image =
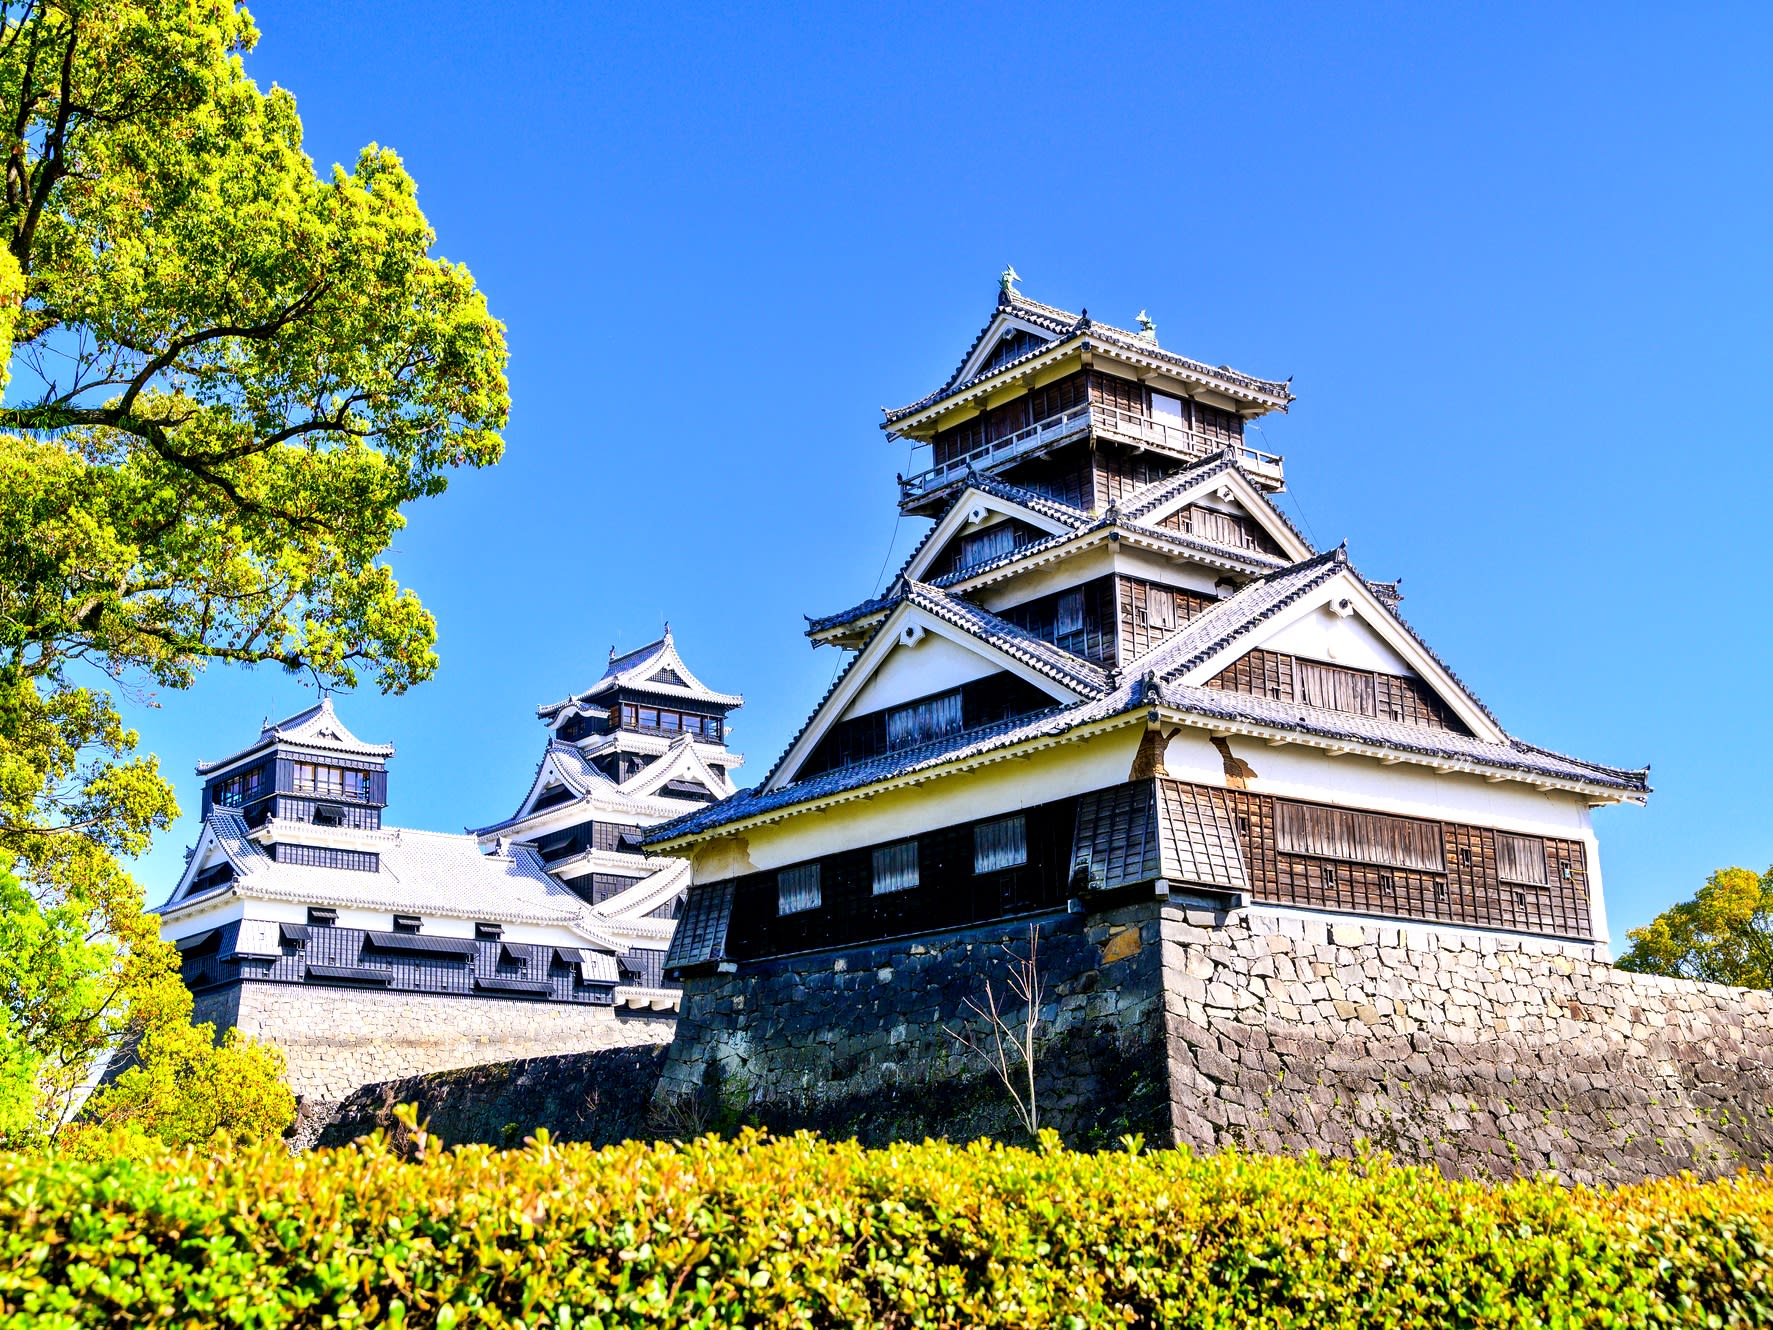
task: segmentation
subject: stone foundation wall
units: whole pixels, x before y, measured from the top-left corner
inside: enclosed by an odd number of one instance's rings
[[[287,1058],[289,1084],[306,1103],[338,1101],[365,1084],[489,1063],[622,1046],[662,1044],[671,1040],[674,1022],[670,1016],[629,1014],[620,1008],[439,995],[369,991],[296,984],[244,983],[197,998],[194,1021],[238,1026],[244,1034],[277,1045]]]
[[[1025,955],[1029,921],[1002,922],[952,933],[745,965],[740,973],[687,981],[681,1016],[655,1099],[655,1120],[676,1129],[724,1128],[752,1121],[779,1131],[807,1128],[872,1143],[933,1136],[1026,1140],[1007,1091],[980,1058],[962,1048],[942,1027],[988,1028],[966,1005],[992,983],[1006,1009],[1021,1010],[1005,997],[1006,945]],[[1155,902],[1094,916],[1054,913],[1039,918],[1039,970],[1045,990],[1036,1058],[1039,1115],[1074,1144],[1110,1144],[1129,1131],[1164,1140],[1168,1130],[1159,913]]]
[[[1350,923],[1253,911],[1213,917],[1170,907],[1162,919],[1169,1081],[1175,1139],[1203,1149],[1234,1143],[1257,1150],[1350,1154],[1361,1137],[1405,1160],[1436,1164],[1449,1175],[1497,1177],[1552,1170],[1570,1182],[1618,1182],[1690,1170],[1709,1177],[1773,1161],[1773,994],[1636,975],[1545,942]]]

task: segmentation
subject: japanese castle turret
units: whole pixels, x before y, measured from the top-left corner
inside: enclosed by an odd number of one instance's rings
[[[899,511],[932,524],[885,594],[809,621],[810,640],[852,653],[844,671],[759,785],[674,821],[647,841],[654,853],[690,855],[695,879],[666,967],[674,975],[744,974],[787,956],[1142,900],[1185,902],[1206,911],[1431,924],[1472,936],[1526,936],[1588,957],[1608,939],[1591,808],[1646,799],[1648,774],[1565,756],[1514,737],[1400,615],[1397,585],[1367,579],[1342,547],[1318,550],[1276,508],[1283,459],[1250,446],[1246,426],[1291,404],[1290,387],[1167,350],[1149,319],[1127,330],[1026,298],[1009,272],[990,318],[945,385],[885,418],[886,436],[928,450],[927,467],[899,480]]]
[[[730,774],[744,759],[726,747],[727,715],[742,704],[742,697],[709,689],[684,663],[668,625],[662,638],[618,657],[612,647],[607,671],[587,690],[536,709],[549,737],[532,784],[513,817],[475,832],[483,845],[501,853],[513,846],[528,847],[554,880],[585,904],[598,929],[622,943],[618,963],[626,985],[655,1005],[675,1005],[676,990],[665,986],[662,961],[690,878],[687,861],[646,853],[640,837],[649,828],[729,797],[735,790]]]
[[[669,1039],[675,996],[657,978],[670,921],[627,921],[620,911],[600,911],[551,875],[540,851],[520,843],[483,846],[477,836],[384,826],[392,745],[357,739],[326,698],[295,715],[263,726],[256,740],[226,758],[201,764],[203,826],[179,882],[160,911],[162,936],[180,948],[183,977],[196,996],[196,1017],[277,1044],[286,1054],[292,1086],[307,1099],[334,1100],[367,1082],[483,1062]]]

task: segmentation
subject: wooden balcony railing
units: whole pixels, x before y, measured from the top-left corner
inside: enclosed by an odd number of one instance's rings
[[[1240,463],[1258,479],[1277,485],[1282,481],[1282,458],[1218,436],[1201,433],[1147,416],[1098,403],[1085,403],[900,481],[902,504],[914,501],[963,477],[969,468],[985,471],[1024,456],[1041,452],[1093,431],[1099,436],[1163,451],[1184,458],[1201,458],[1228,446],[1238,451]]]

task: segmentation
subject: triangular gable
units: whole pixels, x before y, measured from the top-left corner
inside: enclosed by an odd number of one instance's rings
[[[911,580],[928,580],[929,570],[941,563],[945,555],[969,535],[1005,520],[1017,520],[1048,535],[1061,535],[1077,529],[1077,524],[1065,522],[1051,512],[986,490],[976,485],[968,485],[927,535],[902,571],[902,576]]]
[[[715,798],[725,798],[736,790],[731,780],[716,773],[703,757],[691,736],[682,735],[670,745],[665,754],[646,765],[619,788],[623,794],[635,797],[654,795],[667,783],[673,780],[686,780],[704,785]]]
[[[1166,521],[1183,510],[1207,500],[1209,506],[1220,507],[1242,515],[1259,527],[1279,548],[1282,557],[1295,562],[1312,557],[1317,552],[1235,462],[1228,458],[1226,464],[1206,467],[1190,479],[1186,474],[1154,483],[1121,505],[1122,517],[1145,527],[1163,527]],[[1212,538],[1196,532],[1196,539]]]
[[[990,668],[983,673],[1009,672],[1051,695],[1057,703],[1074,703],[1098,691],[1080,679],[1066,683],[1000,646],[916,602],[913,596],[932,597],[930,590],[913,583],[912,592],[898,602],[853,659],[765,781],[764,790],[776,790],[793,782],[801,766],[835,724],[839,723],[888,658],[899,651],[915,652],[930,634],[978,656]],[[995,618],[969,605],[966,611],[986,621]],[[1076,664],[1100,674],[1101,670],[1079,659]],[[936,683],[927,692],[940,692],[942,684]]]
[[[949,380],[948,386],[967,382],[985,372],[1007,340],[1013,342],[1011,360],[1041,349],[1057,339],[1054,332],[1016,314],[1013,309],[1000,307]]]
[[[243,820],[231,812],[212,813],[205,822],[182,875],[162,908],[167,908],[183,901],[192,894],[192,884],[205,872],[225,861],[234,868],[237,880],[253,871],[255,860],[268,862],[268,858],[258,846],[245,838],[246,828]]]
[[[643,918],[689,886],[692,865],[686,860],[673,860],[667,866],[601,902],[593,908],[593,914],[602,919],[625,922]]]
[[[1354,668],[1411,674],[1419,678],[1480,740],[1505,744],[1509,739],[1493,716],[1405,625],[1377,598],[1364,580],[1344,562],[1336,573],[1247,632],[1191,665],[1174,681],[1186,685],[1204,685],[1236,661],[1256,650],[1276,651]]]

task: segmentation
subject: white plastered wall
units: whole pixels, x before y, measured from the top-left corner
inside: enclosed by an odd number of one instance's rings
[[[914,645],[896,644],[843,713],[844,717],[865,715],[921,697],[925,697],[1002,671],[1002,666],[931,629]]]
[[[1312,660],[1327,661],[1350,668],[1408,675],[1416,673],[1412,667],[1368,625],[1355,616],[1342,617],[1324,607],[1290,624],[1272,636],[1258,642],[1262,649],[1301,656]]]

